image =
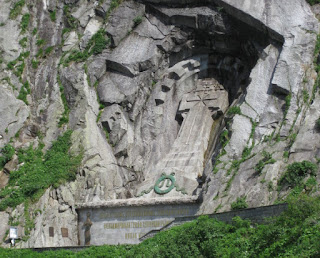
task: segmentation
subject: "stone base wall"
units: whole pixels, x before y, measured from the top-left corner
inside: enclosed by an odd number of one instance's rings
[[[116,207],[88,208],[78,210],[79,218],[79,243],[80,245],[129,244],[137,244],[141,242],[139,239],[152,230],[159,230],[179,217],[193,216],[197,214],[199,204],[178,204],[176,205],[160,205],[138,206]]]
[[[144,240],[153,236],[159,232],[184,223],[189,222],[199,217],[198,212],[199,204],[195,203],[185,203],[183,204],[168,204],[141,206],[103,207],[97,208],[89,208],[89,207],[78,209],[79,219],[78,228],[79,226],[79,245],[84,246],[88,245],[121,244],[137,244]],[[253,208],[214,214],[208,216],[226,222],[231,222],[233,217],[238,216],[244,219],[249,219],[255,223],[263,223],[265,218],[277,216],[287,209],[287,204],[276,205]]]
[[[238,210],[227,212],[222,213],[210,214],[209,217],[222,221],[230,223],[234,217],[238,216],[244,219],[248,219],[254,223],[261,223],[265,222],[265,219],[271,217],[278,216],[287,209],[288,204],[278,204],[280,205],[275,205],[258,207],[246,209]],[[146,234],[139,239],[142,241],[152,237],[161,231],[166,230],[174,226],[177,226],[187,222],[190,222],[198,218],[200,216],[191,216],[187,217],[183,217],[177,218],[169,224],[159,230],[153,230]]]

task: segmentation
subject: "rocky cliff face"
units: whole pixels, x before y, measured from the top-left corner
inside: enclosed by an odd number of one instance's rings
[[[28,205],[24,201],[16,207],[8,207],[0,213],[2,228],[0,235],[4,245],[8,244],[5,230],[9,224],[19,225],[19,233],[24,237],[18,246],[31,247],[77,245],[77,215],[75,208],[76,203],[97,202],[106,200],[136,198],[154,198],[158,194],[152,190],[155,182],[163,173],[174,173],[178,185],[167,197],[200,196],[202,203],[199,214],[230,210],[230,204],[243,197],[250,207],[272,204],[293,193],[289,187],[278,187],[288,164],[305,160],[315,163],[319,160],[320,137],[316,124],[320,115],[317,73],[314,69],[314,52],[318,31],[318,22],[305,0],[242,1],[220,0],[211,1],[179,0],[120,1],[112,0],[96,1],[74,0],[12,1],[0,0],[1,7],[0,24],[0,47],[1,51],[0,90],[0,147],[11,145],[17,155],[19,149],[44,145],[43,152],[51,148],[53,142],[70,128],[72,132],[70,153],[81,154],[82,162],[74,180],[43,190],[44,194]],[[23,166],[14,154],[5,163],[0,176],[0,187],[8,190],[10,174]],[[306,184],[299,191],[310,191],[317,195],[320,178],[318,170],[311,175],[310,184]],[[69,228],[67,233],[49,235],[48,227]],[[2,201],[8,197],[1,191]]]

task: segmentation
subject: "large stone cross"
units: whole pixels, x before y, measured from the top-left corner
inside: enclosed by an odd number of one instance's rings
[[[229,105],[228,100],[228,93],[224,90],[223,86],[218,83],[215,79],[211,78],[209,79],[199,79],[197,82],[197,88],[193,91],[185,95],[182,100],[179,107],[178,112],[185,118],[186,114],[190,111],[191,108],[200,103],[203,103],[211,111],[214,119],[218,113],[220,114],[225,112]]]

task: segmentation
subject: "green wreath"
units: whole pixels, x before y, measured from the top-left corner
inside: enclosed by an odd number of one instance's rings
[[[169,174],[171,175],[166,175],[164,172],[159,179],[156,182],[154,187],[154,191],[158,194],[162,195],[170,192],[175,186],[175,180],[174,173]],[[170,179],[169,180],[166,185],[167,188],[164,190],[161,189],[163,186],[166,179]],[[171,185],[170,183],[171,181]]]

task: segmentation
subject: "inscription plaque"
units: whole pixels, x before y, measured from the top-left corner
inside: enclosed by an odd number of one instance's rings
[[[61,228],[61,231],[62,237],[68,237],[68,228]]]
[[[85,241],[85,245],[90,245],[91,236],[90,229],[92,225],[92,223],[90,217],[91,215],[89,211],[87,214],[87,219],[84,224],[85,229],[84,231]]]
[[[53,227],[49,227],[49,237],[54,237],[54,228]]]
[[[139,238],[151,231],[154,230],[160,229],[172,222],[177,217],[196,215],[199,206],[195,203],[189,204],[181,204],[169,205],[165,204],[159,205],[137,206],[113,207],[87,208],[78,209],[79,219],[78,227],[79,231],[80,245],[126,244],[136,244],[140,243]]]

